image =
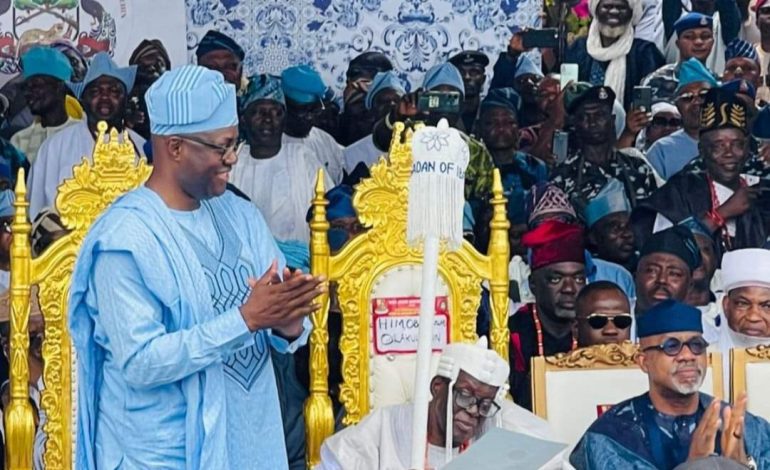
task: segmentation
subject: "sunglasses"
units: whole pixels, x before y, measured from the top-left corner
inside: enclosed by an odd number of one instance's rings
[[[705,97],[709,90],[702,90],[696,93],[691,92],[687,93],[684,93],[676,98],[678,100],[683,102],[688,103],[692,102],[696,97],[702,99]]]
[[[652,125],[662,127],[680,127],[682,123],[681,119],[677,118],[672,118],[668,119],[663,117],[654,117],[652,120]]]
[[[454,403],[459,407],[469,412],[471,408],[476,407],[480,416],[485,418],[489,418],[495,415],[499,411],[500,407],[493,399],[486,398],[484,399],[480,399],[466,390],[460,389],[454,389]]]
[[[592,313],[583,319],[593,330],[602,330],[610,321],[619,329],[625,330],[631,326],[633,320],[630,314],[626,313],[614,315],[610,315],[599,313]]]
[[[682,350],[684,346],[687,346],[694,355],[701,355],[705,353],[709,345],[709,344],[702,336],[697,336],[683,342],[677,338],[668,338],[662,343],[658,345],[646,347],[642,351],[646,352],[652,350],[659,350],[668,356],[673,357],[677,356]]]

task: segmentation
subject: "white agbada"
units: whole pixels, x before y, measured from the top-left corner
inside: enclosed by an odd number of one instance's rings
[[[343,153],[345,170],[350,174],[358,164],[362,162],[369,168],[378,162],[380,157],[388,153],[382,151],[374,145],[373,135],[370,134],[345,148]]]
[[[250,154],[250,146],[244,145],[238,157],[238,161],[231,171],[230,182],[248,196],[264,217],[273,236],[280,241],[296,240],[309,243],[309,230],[306,218],[314,192],[316,174],[321,165],[311,154],[306,146],[295,143],[281,145],[279,153],[269,159],[255,159]],[[333,185],[328,173],[324,172],[326,189],[331,189]]]
[[[59,185],[65,180],[72,177],[72,168],[81,163],[84,157],[93,162],[92,155],[95,144],[95,138],[91,133],[85,120],[64,128],[46,140],[39,149],[37,157],[31,168],[28,183],[28,197],[30,205],[30,217],[33,221],[41,210],[54,205]],[[129,138],[133,142],[136,153],[140,156],[144,156],[143,148],[145,141],[141,136],[129,129]]]
[[[343,153],[343,147],[335,141],[331,135],[316,127],[312,127],[307,137],[302,138],[292,137],[285,134],[282,137],[282,144],[284,145],[292,143],[305,145],[313,156],[324,165],[334,184],[337,185],[341,183],[343,175],[344,160]]]

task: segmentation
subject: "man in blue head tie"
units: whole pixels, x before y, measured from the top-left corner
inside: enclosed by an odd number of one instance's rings
[[[147,92],[154,158],[153,171],[146,185],[119,198],[96,222],[85,239],[74,271],[69,308],[71,333],[78,356],[78,402],[76,468],[177,468],[181,469],[242,468],[288,468],[276,386],[268,348],[291,352],[307,340],[307,316],[319,307],[312,302],[325,288],[323,280],[300,272],[290,273],[260,213],[253,205],[225,190],[229,173],[237,158],[238,122],[235,87],[225,82],[221,74],[192,64],[164,74]]]
[[[732,407],[698,390],[705,380],[708,361],[707,350],[708,344],[702,337],[701,314],[696,308],[669,299],[654,307],[638,320],[638,333],[640,340],[640,352],[637,357],[637,363],[644,373],[648,375],[649,392],[617,404],[591,425],[570,456],[570,463],[579,470],[588,469],[622,468],[670,470],[685,462],[693,462],[705,459],[731,460],[748,468],[763,469],[770,465],[770,424],[763,419],[746,412],[746,395],[739,397]],[[709,468],[734,468],[715,465]]]

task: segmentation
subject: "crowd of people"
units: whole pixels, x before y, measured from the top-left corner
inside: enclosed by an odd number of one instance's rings
[[[357,425],[341,429],[341,315],[332,283],[309,274],[309,209],[319,169],[323,169],[332,254],[367,229],[351,203],[356,186],[387,153],[396,123],[436,125],[442,118],[461,133],[471,155],[465,179],[464,237],[483,253],[488,246],[493,169],[500,170],[510,226],[509,359],[505,362],[485,345],[447,345],[430,386],[426,467],[440,468],[494,425],[547,440],[553,436],[551,425],[532,414],[531,359],[601,344],[639,342],[639,366],[649,378],[649,392],[618,404],[600,416],[579,441],[550,463],[554,468],[671,468],[702,459],[717,459],[747,468],[770,468],[770,423],[747,412],[745,395],[730,405],[701,392],[709,352],[729,357],[730,350],[770,343],[770,6],[768,0],[587,0],[573,10],[587,9],[591,23],[572,32],[564,50],[524,48],[527,30],[515,33],[495,58],[475,49],[436,59],[419,86],[410,86],[385,53],[368,50],[349,61],[344,89],[338,96],[311,65],[293,65],[277,75],[243,73],[244,49],[222,32],[209,31],[196,49],[196,65],[173,64],[159,40],[143,40],[125,66],[101,52],[88,59],[67,42],[37,45],[21,56],[21,73],[0,89],[0,287],[8,289],[14,183],[25,168],[35,255],[68,232],[56,213],[57,188],[94,149],[99,121],[117,129],[154,168],[148,183],[118,200],[92,227],[79,255],[71,287],[70,329],[78,360],[77,468],[305,468],[303,405],[308,395],[308,315],[320,308],[316,297],[330,290],[330,391],[339,431],[322,446],[320,469],[409,468],[412,404],[377,409]],[[30,319],[30,395],[37,411],[42,384],[42,316]],[[484,288],[477,320],[477,335],[489,337],[491,310],[490,293]],[[45,415],[39,415],[35,468],[42,468]],[[563,80],[564,64],[577,65],[577,80]],[[8,306],[0,321],[6,357]],[[5,407],[8,387],[0,388]]]

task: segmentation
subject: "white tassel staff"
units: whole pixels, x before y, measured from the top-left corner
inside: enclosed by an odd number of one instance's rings
[[[444,241],[448,250],[456,251],[461,246],[463,233],[462,226],[464,202],[464,178],[469,159],[469,147],[458,131],[449,127],[446,120],[442,118],[437,127],[424,127],[414,133],[412,143],[413,164],[409,187],[407,241],[411,247],[423,246],[423,260],[416,373],[414,388],[415,392],[412,431],[411,469],[424,469],[426,461],[428,409],[430,398],[430,365],[432,353],[432,338],[435,310],[436,282],[438,275],[438,262],[440,243]],[[451,458],[451,423],[446,430],[449,454]]]

